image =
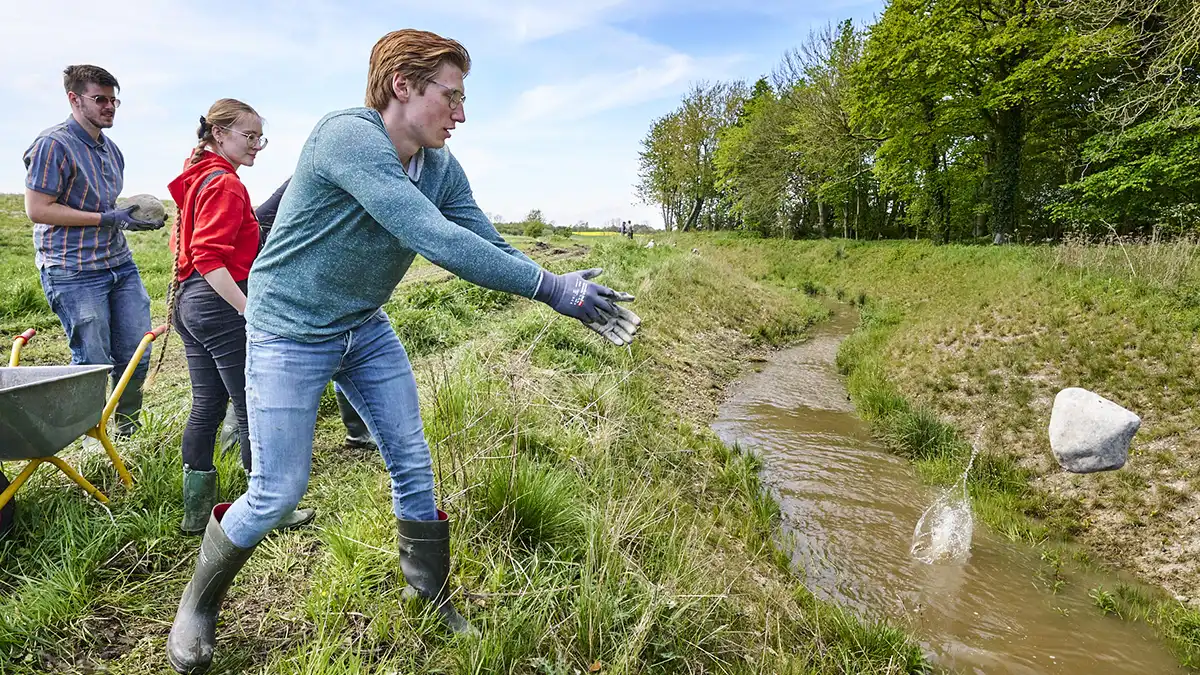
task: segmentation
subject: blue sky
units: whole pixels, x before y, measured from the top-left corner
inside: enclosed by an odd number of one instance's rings
[[[209,5],[162,0],[118,0],[114,3],[46,0],[8,9],[0,33],[0,92],[6,103],[0,110],[0,192],[23,192],[22,153],[39,131],[66,118],[70,111],[61,86],[61,69],[69,63],[94,63],[110,70],[120,80],[122,105],[110,134],[126,155],[125,194],[147,192],[162,196],[192,147],[198,119],[215,99],[228,96],[247,101],[265,117],[269,147],[241,175],[255,202],[265,199],[292,171],[303,142],[315,122],[326,112],[362,104],[369,49],[389,30],[408,27],[427,29],[461,41],[471,53],[474,65],[467,81],[466,124],[460,125],[449,145],[466,169],[477,200],[484,211],[517,221],[534,207],[559,224],[631,219],[661,226],[657,209],[635,202],[638,145],[654,118],[672,110],[693,82],[755,78],[770,72],[785,51],[800,44],[811,29],[848,17],[866,23],[882,10],[883,0],[837,0],[827,3],[701,0],[614,0],[495,2],[468,0],[417,3],[396,1],[256,0]]]

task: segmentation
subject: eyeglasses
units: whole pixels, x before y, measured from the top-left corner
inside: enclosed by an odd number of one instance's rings
[[[223,126],[216,125],[229,132],[239,134],[245,137],[250,148],[260,150],[266,147],[268,143],[268,139],[264,136],[251,132],[247,132]]]
[[[102,95],[94,95],[90,96],[81,94],[76,94],[81,98],[91,99],[100,106],[104,107],[111,103],[115,109],[116,108],[120,107],[121,102],[119,98]]]
[[[449,107],[452,110],[456,110],[465,101],[466,97],[465,93],[457,89],[449,87],[434,80],[429,80],[429,82],[438,86],[448,91]]]

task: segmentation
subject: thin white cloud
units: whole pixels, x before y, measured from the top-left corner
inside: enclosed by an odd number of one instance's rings
[[[671,54],[657,63],[618,72],[602,72],[587,75],[570,82],[539,85],[523,92],[515,102],[513,116],[516,122],[523,123],[552,120],[565,121],[587,117],[612,109],[638,104],[662,96],[664,91],[672,89],[698,75],[700,71],[697,60],[685,54]]]
[[[567,2],[560,0],[524,0],[516,2],[485,0],[468,0],[455,4],[453,10],[500,28],[502,37],[519,44],[537,41],[601,24],[617,16],[626,16],[638,11],[639,3],[629,0],[578,0]]]

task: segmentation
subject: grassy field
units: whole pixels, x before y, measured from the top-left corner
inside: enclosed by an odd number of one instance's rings
[[[675,243],[730,262],[760,282],[819,295],[828,294],[861,306],[862,325],[839,351],[839,362],[859,411],[895,451],[910,458],[930,482],[949,483],[958,478],[977,438],[983,454],[976,462],[970,485],[977,513],[996,531],[1040,546],[1056,577],[1064,561],[1118,567],[1164,590],[1158,593],[1125,584],[1090,590],[1100,610],[1151,622],[1174,643],[1183,663],[1200,668],[1200,412],[1194,405],[1200,390],[1200,250],[1195,242],[1069,242],[1053,247],[937,246],[924,242],[766,242],[729,236],[677,238]],[[1089,388],[1137,412],[1144,419],[1124,470],[1083,476],[1063,472],[1052,458],[1046,431],[1054,395],[1067,385]]]
[[[617,349],[538,304],[470,286],[420,265],[386,307],[414,360],[438,482],[439,502],[454,518],[454,582],[465,590],[460,605],[484,635],[478,642],[452,640],[419,607],[403,604],[387,478],[377,454],[345,449],[332,395],[321,408],[310,491],[304,503],[319,510],[315,527],[268,537],[234,584],[226,602],[213,672],[313,673],[913,673],[927,670],[916,644],[894,626],[865,624],[833,606],[818,601],[788,573],[787,560],[770,545],[779,510],[760,489],[755,458],[727,450],[706,427],[718,396],[751,354],[800,337],[826,310],[801,290],[751,280],[736,257],[695,256],[682,247],[643,248],[621,240],[518,240],[522,247],[557,270],[598,264],[607,270],[603,280],[634,293],[645,325],[632,349]],[[0,671],[7,673],[163,673],[165,638],[199,542],[180,535],[180,435],[189,400],[180,344],[171,339],[165,367],[148,391],[147,426],[119,448],[134,472],[136,487],[124,491],[103,457],[72,450],[87,477],[116,499],[107,510],[51,470],[42,469],[20,493],[18,527],[0,546]],[[70,360],[60,328],[41,295],[20,198],[0,196],[0,331],[10,336],[31,325],[43,331],[25,353],[28,363],[65,363]],[[164,232],[130,236],[159,319],[169,268]],[[223,496],[235,498],[245,487],[235,456],[219,462]]]

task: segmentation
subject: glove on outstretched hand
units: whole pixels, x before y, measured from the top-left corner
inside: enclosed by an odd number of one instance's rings
[[[612,301],[617,297],[617,293],[608,287],[588,281],[602,273],[601,267],[559,275],[543,270],[540,284],[533,298],[546,304],[559,313],[588,323],[605,322],[605,316],[615,314],[615,307]]]
[[[137,205],[128,206],[115,208],[101,214],[100,226],[115,227],[125,231],[142,231],[155,230],[164,226],[165,222],[145,221],[134,218],[131,214]]]
[[[605,322],[583,322],[587,327],[596,332],[618,346],[624,346],[630,344],[639,327],[641,320],[636,314],[622,306],[614,304],[615,313],[607,316]],[[628,301],[634,299],[633,295],[617,292],[615,301]]]

